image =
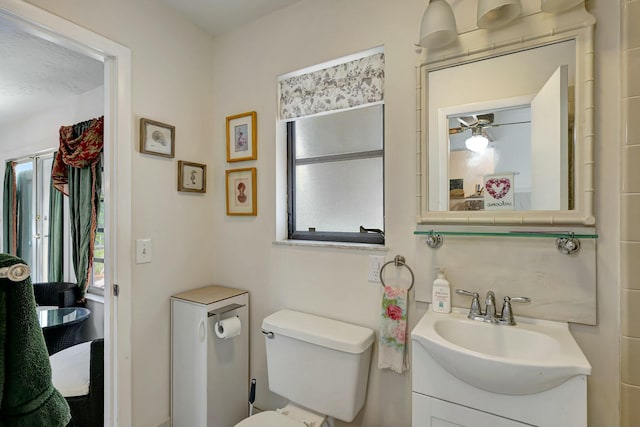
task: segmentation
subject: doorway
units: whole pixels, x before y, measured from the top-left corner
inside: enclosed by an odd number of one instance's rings
[[[131,426],[131,349],[129,328],[131,320],[130,287],[131,281],[131,174],[130,170],[132,125],[131,114],[131,53],[127,48],[88,30],[20,0],[0,0],[0,16],[12,21],[27,32],[74,51],[81,53],[104,63],[104,173],[103,177],[105,206],[104,246],[105,278],[104,305],[105,367],[105,426]]]

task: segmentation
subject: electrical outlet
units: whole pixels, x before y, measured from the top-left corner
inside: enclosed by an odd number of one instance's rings
[[[380,271],[385,261],[385,256],[369,256],[369,260],[368,281],[375,283],[380,283]]]

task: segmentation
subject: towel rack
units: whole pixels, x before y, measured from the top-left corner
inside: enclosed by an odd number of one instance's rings
[[[0,268],[0,278],[7,278],[12,281],[17,282],[24,280],[30,275],[30,270],[29,266],[25,264],[19,263],[8,267]]]
[[[400,267],[404,266],[408,269],[411,275],[411,284],[407,291],[411,291],[414,285],[415,279],[413,272],[410,267],[406,263],[404,257],[400,255],[396,255],[393,261],[389,261],[383,264],[379,272],[380,281],[382,286],[386,286],[383,277],[383,271],[386,266],[393,263],[396,267]]]

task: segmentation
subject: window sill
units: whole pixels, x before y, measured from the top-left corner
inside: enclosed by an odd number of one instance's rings
[[[388,252],[389,248],[383,245],[362,243],[335,242],[325,241],[295,240],[285,239],[287,240],[280,240],[272,241],[273,245],[308,247],[319,247],[331,249],[343,249],[369,251]]]
[[[85,298],[90,301],[97,302],[95,303],[100,303],[104,304],[104,297],[105,296],[94,293],[87,292],[85,295]]]

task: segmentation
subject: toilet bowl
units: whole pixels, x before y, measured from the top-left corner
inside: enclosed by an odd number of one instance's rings
[[[295,405],[289,404],[283,408],[275,411],[264,411],[250,417],[237,424],[236,427],[323,427],[326,417],[320,416],[316,414],[297,407]]]
[[[351,423],[365,402],[372,346],[376,335],[371,329],[323,317],[291,310],[281,310],[265,318],[262,325],[266,348],[269,390],[288,399],[290,403],[277,411],[265,411],[241,421],[236,427],[325,427],[333,424],[333,418]]]

